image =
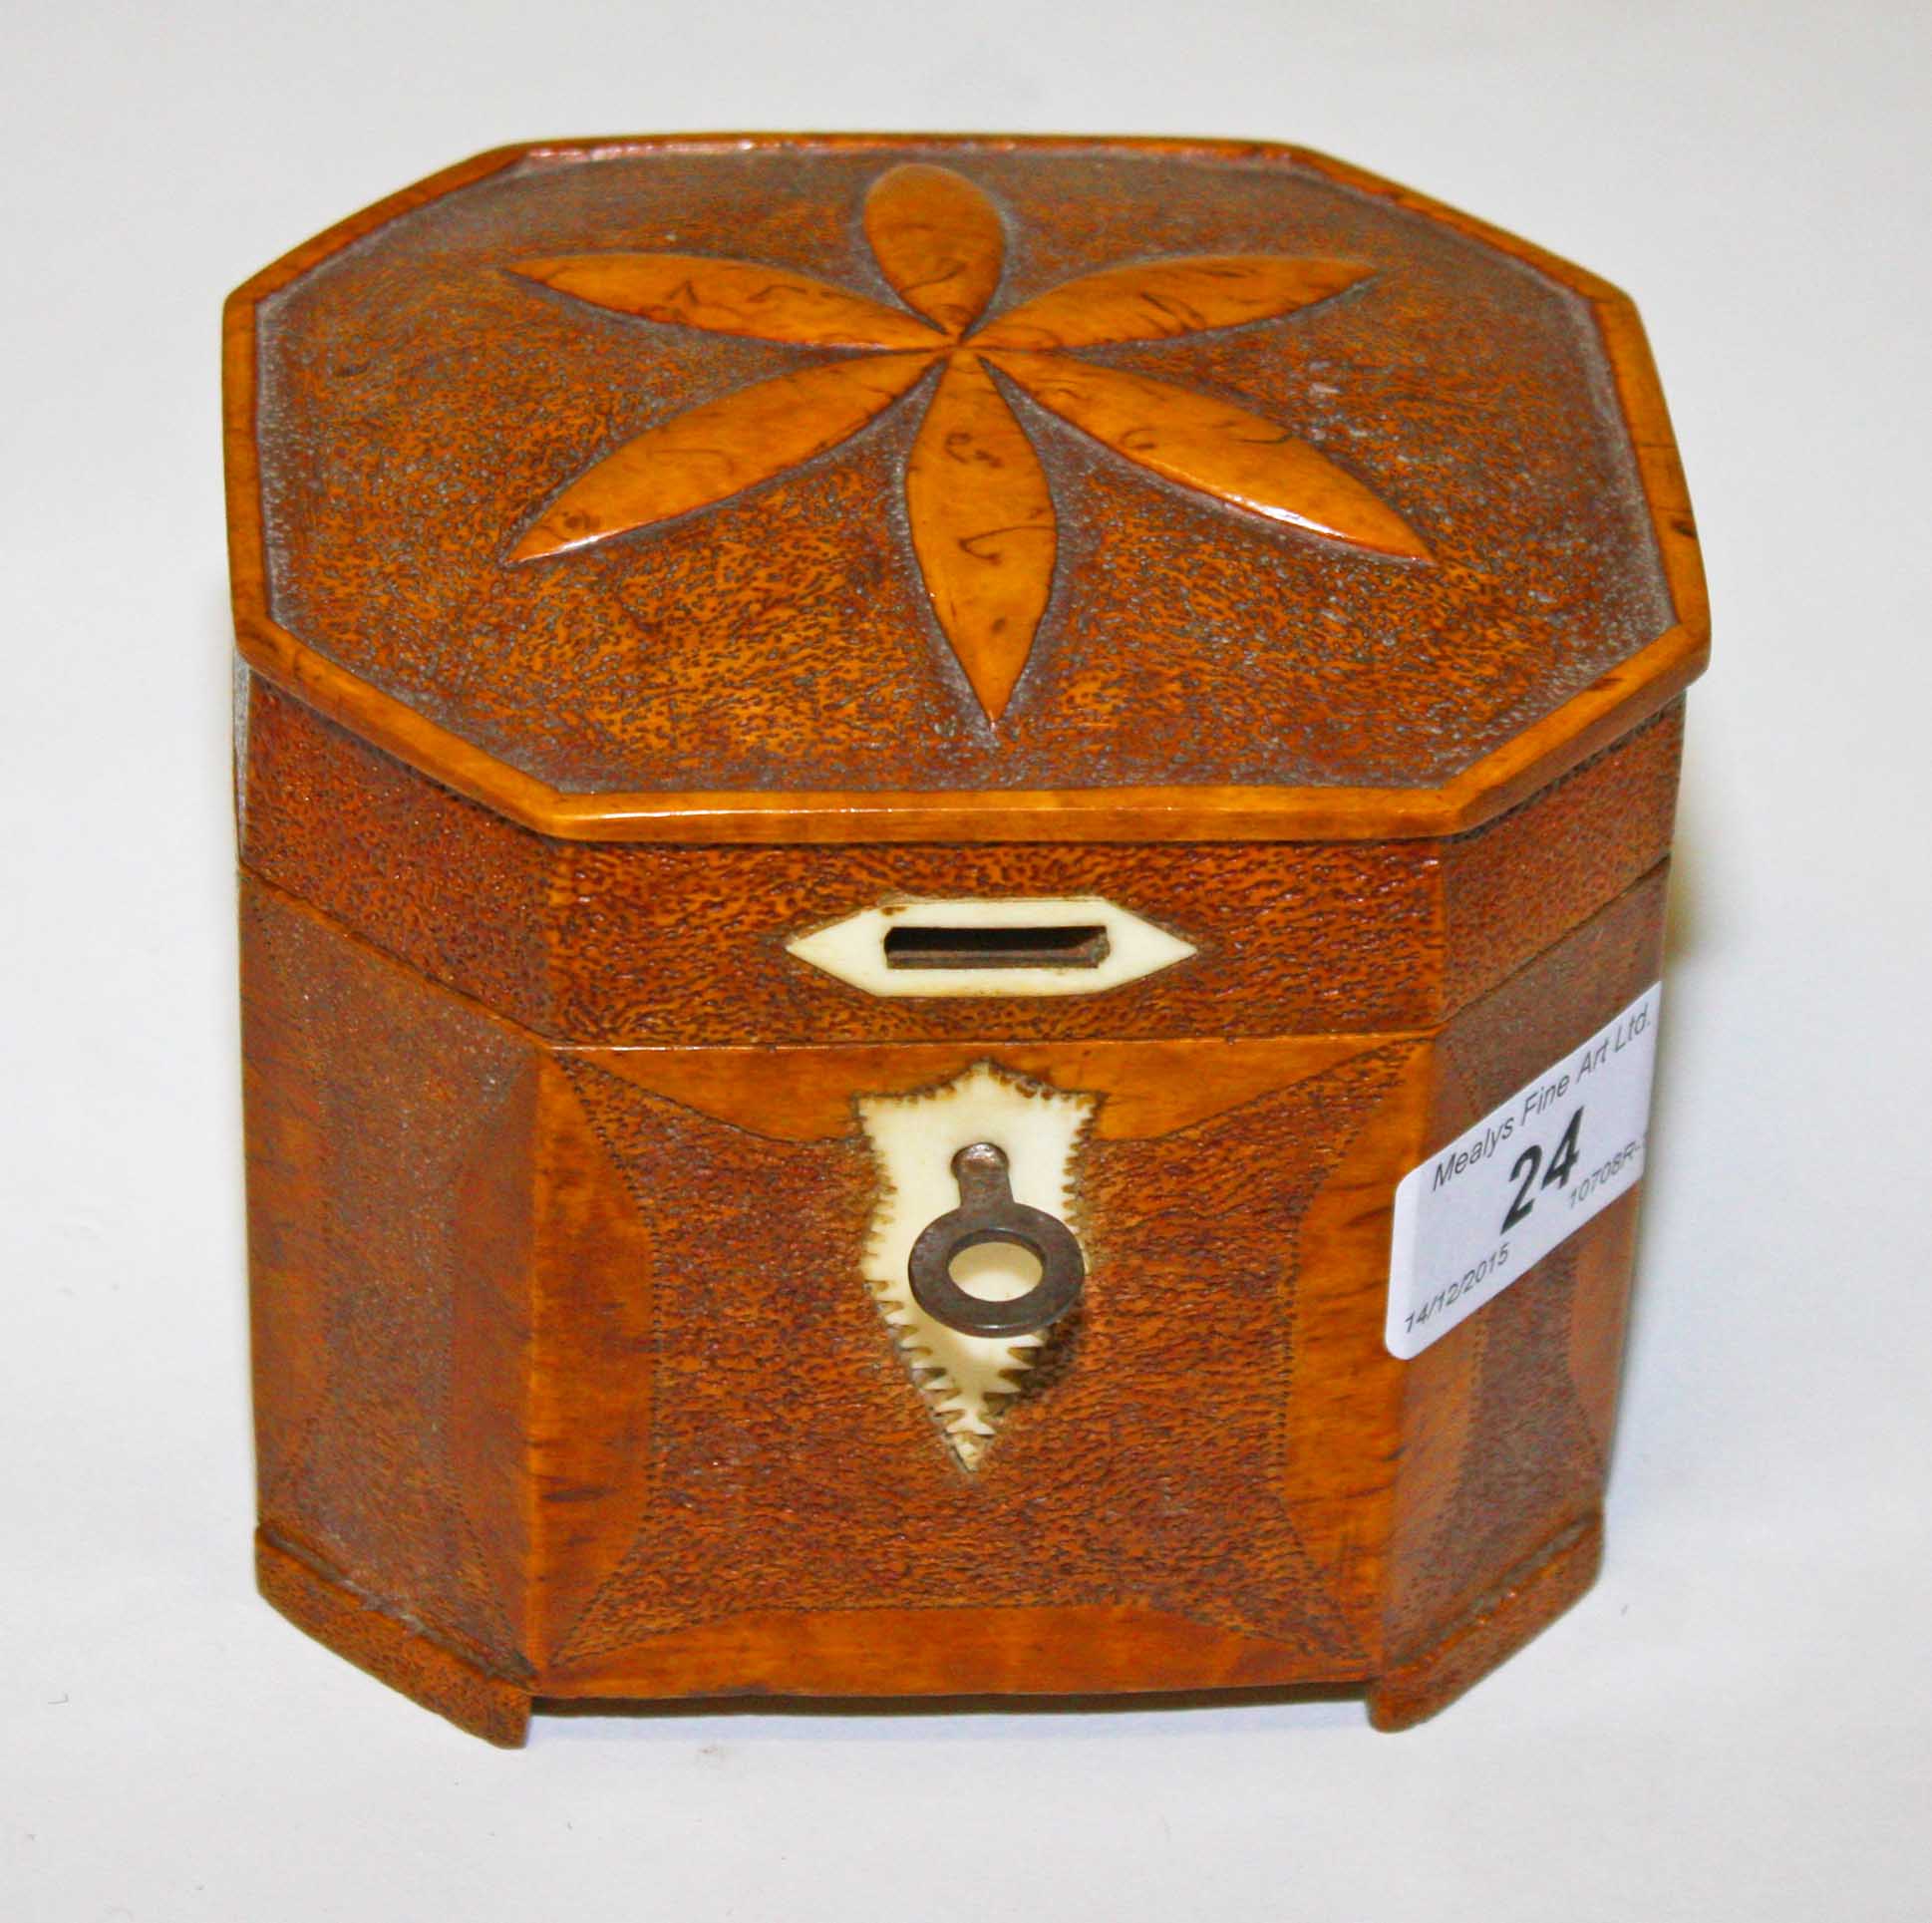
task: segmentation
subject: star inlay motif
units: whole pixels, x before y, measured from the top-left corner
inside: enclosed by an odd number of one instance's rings
[[[1219,397],[1080,358],[1075,350],[1165,339],[1279,318],[1340,294],[1372,273],[1358,261],[1263,254],[1208,254],[1129,261],[1080,276],[984,320],[1005,268],[1005,220],[987,193],[953,169],[915,162],[891,167],[870,186],[862,218],[869,247],[900,308],[786,269],[743,260],[661,252],[602,252],[520,261],[512,271],[582,302],[658,323],[838,353],[660,421],[582,473],[546,505],[510,551],[512,564],[562,554],[714,506],[841,445],[939,371],[905,471],[905,497],[915,556],[933,613],[991,723],[1000,721],[1024,670],[1051,592],[1059,532],[1048,475],[994,375],[1127,461],[1235,509],[1386,556],[1427,561],[1425,544],[1385,501],[1304,439]]]

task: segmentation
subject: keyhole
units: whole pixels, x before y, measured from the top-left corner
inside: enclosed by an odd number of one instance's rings
[[[1015,1243],[987,1242],[959,1250],[949,1264],[949,1274],[962,1290],[978,1300],[996,1302],[1017,1299],[1038,1285],[1044,1272],[1040,1259],[1031,1251]]]

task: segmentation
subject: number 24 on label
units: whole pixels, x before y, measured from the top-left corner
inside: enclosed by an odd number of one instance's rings
[[[1504,1232],[1522,1222],[1534,1207],[1533,1189],[1566,1185],[1578,1159],[1580,1130],[1584,1110],[1580,1106],[1565,1124],[1547,1167],[1543,1168],[1543,1151],[1536,1144],[1526,1147],[1511,1166],[1510,1179],[1520,1183],[1500,1226]]]

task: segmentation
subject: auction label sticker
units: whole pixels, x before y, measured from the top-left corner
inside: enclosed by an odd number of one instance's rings
[[[1386,1335],[1387,1348],[1398,1359],[1412,1359],[1488,1302],[1637,1181],[1643,1172],[1662,985],[1660,981],[1589,1038],[1404,1177],[1396,1192]]]

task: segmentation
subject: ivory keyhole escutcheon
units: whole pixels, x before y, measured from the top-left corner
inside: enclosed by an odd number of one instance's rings
[[[879,1165],[880,1185],[863,1272],[911,1378],[963,1467],[976,1469],[1005,1412],[1025,1390],[1027,1373],[1049,1332],[1046,1325],[987,1333],[951,1325],[915,1298],[910,1272],[914,1245],[931,1224],[960,1210],[963,1196],[954,1161],[965,1151],[990,1144],[1005,1158],[1005,1189],[1012,1203],[1051,1218],[1077,1247],[1081,1221],[1072,1176],[1076,1152],[1098,1105],[1095,1095],[1054,1089],[982,1061],[938,1088],[858,1100],[858,1115]],[[981,1310],[995,1311],[1037,1289],[1047,1262],[1016,1237],[953,1247],[947,1262],[947,1277],[970,1306],[960,1319],[969,1321]]]

